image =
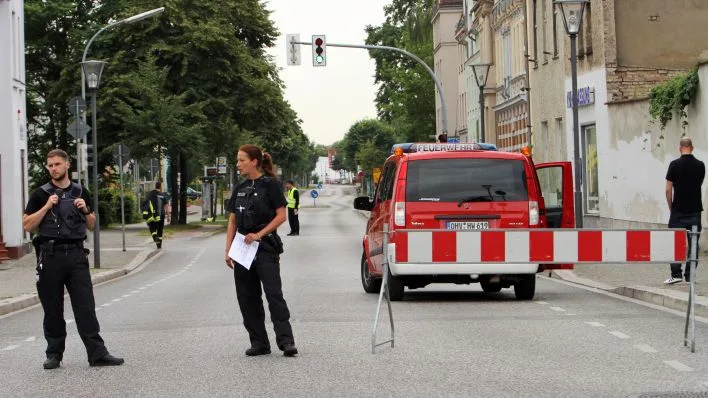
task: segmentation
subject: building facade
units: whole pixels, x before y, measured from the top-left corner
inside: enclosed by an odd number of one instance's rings
[[[0,259],[7,256],[15,258],[25,254],[28,236],[22,229],[22,219],[24,208],[28,197],[26,103],[24,43],[24,0],[0,1],[0,38],[0,55],[0,92],[0,150]]]
[[[519,151],[524,147],[529,145],[529,129],[527,69],[527,61],[524,55],[526,46],[526,23],[525,4],[523,0],[495,0],[491,16],[491,27],[494,33],[494,56],[496,88],[496,104],[494,108],[495,120],[496,144],[500,150],[509,151]]]
[[[662,131],[650,119],[648,111],[648,94],[653,87],[695,66],[708,46],[704,39],[708,34],[708,3],[688,0],[591,0],[584,13],[582,26],[577,38],[577,68],[579,144],[580,151],[584,226],[617,227],[667,225],[668,211],[664,196],[664,178],[669,162],[678,156],[677,142],[682,133],[701,137],[706,133],[691,129],[671,133]],[[560,12],[554,13],[552,0],[527,0],[531,102],[531,110],[534,156],[536,162],[574,160],[574,138],[573,128],[570,56],[570,43]],[[697,157],[708,150],[702,137],[696,147]]]
[[[432,13],[433,35],[434,45],[433,49],[434,71],[441,83],[444,92],[447,109],[447,133],[449,137],[454,136],[461,128],[458,124],[458,99],[460,66],[459,53],[459,45],[455,35],[457,25],[463,12],[463,0],[437,0]],[[435,96],[436,106],[436,136],[443,132],[442,117],[442,107],[439,93],[436,86]]]
[[[468,100],[468,131],[470,131],[470,141],[480,142],[484,141],[492,143],[496,142],[494,113],[489,111],[495,107],[496,101],[496,77],[494,61],[494,48],[493,31],[491,27],[491,16],[493,8],[493,0],[469,0],[469,25],[467,35],[470,45],[469,57],[466,63]],[[484,97],[480,100],[480,88],[477,83],[472,68],[472,64],[491,63],[486,83],[483,89]],[[481,114],[484,110],[484,126],[481,125]]]

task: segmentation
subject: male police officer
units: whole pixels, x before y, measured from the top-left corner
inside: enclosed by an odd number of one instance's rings
[[[299,218],[298,211],[299,213],[300,203],[299,192],[295,185],[294,180],[288,180],[286,183],[287,195],[287,201],[288,219],[290,228],[290,232],[287,236],[295,236],[299,235]]]
[[[44,334],[48,344],[46,351],[47,359],[44,363],[44,369],[54,369],[60,366],[65,348],[66,326],[63,314],[64,302],[64,284],[68,290],[79,334],[86,348],[90,366],[114,366],[123,364],[124,360],[110,355],[99,333],[100,328],[95,313],[95,303],[87,255],[83,247],[87,228],[92,230],[95,223],[95,215],[86,203],[90,203],[88,193],[78,184],[72,183],[68,176],[70,164],[67,152],[56,148],[47,154],[47,168],[51,175],[51,181],[32,192],[23,217],[23,227],[28,232],[39,230],[35,247],[38,251],[36,272],[38,293],[44,312]]]

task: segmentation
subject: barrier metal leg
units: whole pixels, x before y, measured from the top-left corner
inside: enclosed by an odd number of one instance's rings
[[[375,316],[375,320],[372,335],[372,354],[375,354],[375,347],[386,344],[390,342],[393,349],[394,345],[394,324],[392,312],[392,308],[390,299],[389,282],[388,245],[388,224],[385,224],[383,230],[384,235],[383,242],[383,255],[382,253],[383,261],[383,278],[378,300]],[[378,324],[381,304],[384,298],[385,297],[388,309],[391,331],[391,339],[376,344],[376,335]]]
[[[691,336],[690,349],[693,354],[695,351],[695,293],[696,267],[698,259],[697,245],[698,243],[698,235],[697,226],[694,225],[689,233],[691,250],[689,256],[689,265],[690,285],[688,302],[686,318],[684,338],[684,346],[688,346],[689,342],[689,323],[691,331],[690,336]]]

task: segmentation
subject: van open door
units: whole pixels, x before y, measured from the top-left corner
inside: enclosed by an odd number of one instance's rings
[[[575,226],[573,181],[572,168],[571,162],[551,162],[539,164],[535,166],[545,206],[544,212],[547,219],[546,228],[574,228]],[[557,269],[573,269],[573,264],[544,264],[542,270]]]

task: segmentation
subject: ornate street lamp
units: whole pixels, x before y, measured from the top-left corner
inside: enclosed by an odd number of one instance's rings
[[[576,228],[583,228],[583,214],[582,191],[581,187],[583,170],[580,159],[580,136],[578,118],[577,66],[577,36],[581,29],[585,7],[589,2],[589,0],[555,0],[554,3],[561,11],[566,32],[570,36],[571,50],[571,88],[573,123],[574,147],[574,171],[575,175],[574,182],[575,222]]]
[[[98,198],[98,156],[97,133],[96,110],[96,97],[103,69],[106,63],[103,61],[89,60],[81,63],[86,85],[89,91],[92,95],[92,141],[93,163],[93,209],[96,219],[94,229],[94,268],[100,268],[100,228]]]
[[[483,91],[486,84],[488,78],[489,70],[492,65],[491,63],[476,63],[469,66],[472,67],[476,82],[479,88],[480,119],[480,141],[485,143],[485,118],[484,99],[484,95]]]

